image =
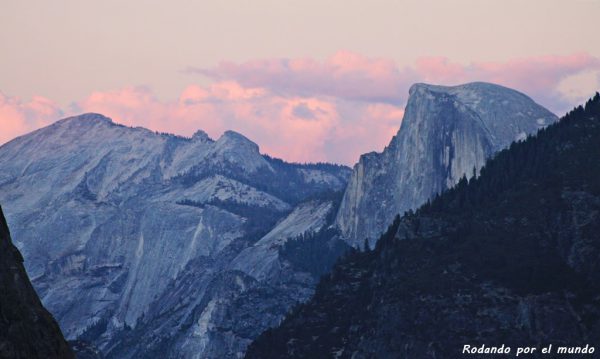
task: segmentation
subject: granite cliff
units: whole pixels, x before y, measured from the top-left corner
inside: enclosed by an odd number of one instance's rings
[[[438,193],[453,186],[465,175],[470,176],[481,168],[488,158],[514,141],[523,139],[555,121],[557,117],[521,93],[498,85],[478,82],[452,87],[416,84],[410,88],[409,97],[400,129],[382,153],[370,153],[363,155],[355,166],[336,219],[336,224],[350,244],[361,247],[366,237],[373,245],[395,216],[417,208]]]

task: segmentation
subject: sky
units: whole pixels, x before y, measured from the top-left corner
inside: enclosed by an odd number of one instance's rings
[[[333,0],[173,1],[0,0],[0,144],[65,117],[87,112],[99,112],[122,124],[188,136],[201,129],[216,139],[227,129],[238,131],[258,144],[263,152],[289,161],[304,162],[326,161],[353,165],[362,153],[382,150],[400,127],[410,85],[416,82],[455,85],[472,81],[490,81],[522,91],[559,116],[600,90],[600,0],[395,0]]]

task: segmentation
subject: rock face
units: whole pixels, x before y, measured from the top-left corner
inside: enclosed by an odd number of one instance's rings
[[[300,205],[258,241],[241,251],[230,248],[215,256],[212,263],[197,259],[188,265],[150,307],[133,330],[122,332],[109,351],[109,358],[240,358],[244,355],[247,345],[265,329],[277,325],[294,305],[310,298],[319,277],[293,264],[293,258],[287,258],[282,251],[287,241],[296,241],[297,235],[319,231],[326,225],[328,217],[332,217],[332,201],[310,201]],[[326,236],[326,242],[322,252],[328,252],[326,258],[336,258],[347,248],[342,240]],[[315,243],[319,239],[313,239],[309,243]],[[337,244],[337,248],[327,247]]]
[[[484,164],[486,159],[516,140],[520,140],[555,121],[557,117],[519,92],[496,85],[485,83],[471,83],[459,86],[450,87],[416,84],[412,86],[401,127],[396,135],[382,153],[370,153],[363,155],[355,166],[335,222],[346,239],[354,246],[362,245],[366,237],[372,244],[386,228],[395,215],[416,208],[438,193],[454,185],[465,175],[469,177]]]
[[[240,334],[213,336],[211,329],[224,326],[230,316],[216,315],[247,299],[239,299],[253,284],[266,280],[240,270],[245,265],[242,260],[233,260],[244,250],[252,246],[290,213],[304,212],[302,203],[324,192],[340,191],[345,187],[350,170],[342,166],[289,164],[260,154],[258,146],[240,134],[230,131],[214,142],[201,130],[191,138],[155,133],[142,128],[128,128],[95,113],[63,120],[0,146],[0,199],[10,210],[6,212],[33,283],[44,304],[54,314],[67,338],[86,342],[114,358],[122,355],[114,348],[143,357],[148,355],[143,347],[124,348],[121,344],[131,332],[149,339],[155,334],[139,332],[138,328],[153,328],[154,323],[161,323],[159,343],[169,342],[169,349],[181,357],[225,358],[239,356],[247,343],[267,325],[274,325],[288,309],[284,304],[272,317],[259,311],[249,323],[252,332]],[[316,219],[279,234],[286,235],[325,224]],[[175,312],[188,321],[164,320],[166,314]],[[312,205],[319,216],[330,205],[319,202]],[[247,301],[260,300],[249,295]]]
[[[54,319],[48,311],[43,307],[28,278],[23,265],[23,259],[17,248],[13,246],[7,224],[0,206],[0,319],[0,358],[75,358]]]
[[[540,353],[542,346],[553,345],[552,357],[562,357],[556,353],[559,347],[596,347],[591,357],[596,357],[600,337],[600,160],[600,96],[596,94],[595,98],[538,134],[501,152],[483,168],[479,177],[470,181],[462,180],[452,189],[413,213],[394,220],[373,251],[350,253],[319,283],[314,297],[291,313],[278,328],[266,331],[248,349],[246,358],[456,358],[463,357],[464,344],[472,347],[509,345],[513,357],[518,346],[534,346]]]

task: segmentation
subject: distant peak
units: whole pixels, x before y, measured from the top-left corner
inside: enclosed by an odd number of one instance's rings
[[[411,85],[409,89],[409,95],[411,95],[411,96],[415,93],[421,91],[425,89],[429,86],[431,86],[431,85],[423,83],[416,83],[412,85]]]
[[[469,89],[473,90],[480,89],[492,89],[503,90],[516,91],[500,85],[486,82],[477,81],[458,85],[450,86],[438,85],[423,83],[416,83],[411,86],[409,90],[409,94],[412,95],[417,92],[425,91],[442,92],[452,93],[462,89]]]
[[[202,130],[198,130],[193,134],[192,139],[192,140],[196,141],[200,141],[205,142],[210,140],[210,138],[206,132]]]
[[[216,141],[217,148],[228,149],[245,150],[249,150],[253,152],[259,153],[259,149],[258,145],[243,135],[234,131],[229,130],[224,132],[222,136]]]
[[[70,117],[65,119],[65,121],[81,121],[100,122],[104,122],[113,123],[112,119],[101,114],[95,113],[86,113],[79,115]]]
[[[59,126],[64,125],[72,127],[74,126],[78,127],[82,126],[86,127],[93,126],[97,124],[103,124],[114,125],[115,123],[109,118],[103,115],[96,113],[86,113],[79,115],[65,118],[54,123],[52,126]]]
[[[237,132],[230,130],[226,130],[223,134],[219,139],[219,141],[224,140],[229,140],[239,142],[244,142],[255,143],[243,135]]]
[[[452,87],[448,86],[436,85],[424,83],[415,83],[410,87],[409,91],[409,95],[413,95],[416,93],[420,93],[424,91],[428,91],[433,90],[442,91],[450,89]]]

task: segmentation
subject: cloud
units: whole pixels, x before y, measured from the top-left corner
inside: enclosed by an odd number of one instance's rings
[[[386,102],[399,103],[407,94],[405,90],[417,79],[417,75],[411,68],[399,68],[391,59],[371,58],[347,51],[340,51],[323,61],[308,58],[298,59],[269,59],[255,60],[240,64],[229,62],[222,62],[214,68],[209,69],[189,67],[186,72],[202,74],[216,81],[222,81],[226,80],[235,81],[246,87],[258,87],[265,88],[282,95],[313,96],[328,96],[350,100],[373,102]]]
[[[277,93],[287,95],[324,95],[354,101],[376,102],[402,105],[406,99],[407,90],[413,82],[428,82],[438,84],[454,85],[474,81],[483,81],[496,83],[522,91],[552,110],[562,114],[575,104],[561,89],[560,84],[567,78],[590,70],[600,70],[600,59],[585,53],[566,55],[541,56],[513,59],[502,62],[485,61],[462,64],[450,61],[447,57],[423,57],[416,60],[414,66],[400,66],[388,59],[370,58],[347,51],[341,51],[322,61],[311,59],[271,59],[257,60],[239,64],[224,62],[211,69],[188,68],[188,72],[202,74],[216,81],[228,80],[237,82],[244,86],[265,88]]]
[[[397,130],[403,113],[401,108],[390,105],[348,101],[340,98],[313,96],[282,96],[263,88],[246,88],[236,82],[222,81],[203,88],[194,84],[184,89],[176,101],[159,101],[150,89],[143,87],[129,87],[113,91],[94,93],[76,104],[77,112],[98,112],[110,117],[117,122],[131,126],[143,126],[157,131],[174,133],[190,136],[198,129],[202,129],[214,138],[219,137],[225,130],[232,129],[245,135],[260,145],[262,152],[288,160],[301,162],[330,161],[353,164],[362,153],[376,149],[381,150]]]
[[[0,92],[0,144],[38,128],[48,125],[52,123],[63,116],[63,112],[59,109],[57,105],[50,100],[40,96],[35,96],[27,103],[16,97],[10,97]]]
[[[564,101],[569,105],[582,103],[590,97],[590,95],[599,90],[600,86],[600,70],[587,70],[565,78],[558,84],[558,89]]]
[[[409,86],[415,82],[426,82],[451,85],[473,81],[490,81],[520,90],[559,115],[590,96],[600,85],[600,60],[586,53],[563,56],[545,56],[517,59],[501,62],[476,62],[461,65],[444,57],[426,57],[417,60],[413,66],[399,66],[393,60],[367,57],[343,50],[322,61],[311,59],[265,59],[238,64],[226,61],[211,69],[189,69],[190,72],[203,74],[214,81],[208,86],[191,85],[181,91],[177,99],[170,101],[160,100],[149,87],[126,87],[109,91],[94,92],[76,102],[70,109],[63,111],[49,99],[38,96],[27,102],[0,93],[0,143],[48,124],[64,116],[87,112],[98,112],[110,117],[116,122],[131,126],[142,126],[153,130],[190,136],[200,128],[216,139],[228,128],[242,133],[260,145],[262,152],[291,161],[329,161],[353,165],[362,153],[383,149],[399,129]]]
[[[465,66],[455,63],[444,57],[432,57],[419,59],[416,63],[416,70],[422,80],[442,84],[454,84],[475,81],[485,81],[499,84],[522,91],[543,105],[556,112],[560,115],[593,94],[593,91],[575,99],[572,94],[575,90],[571,89],[569,95],[560,83],[571,77],[600,70],[600,59],[585,53],[564,56],[543,56],[514,59],[504,62],[474,62]],[[594,79],[597,89],[599,83]]]
[[[316,117],[315,113],[305,104],[307,103],[301,103],[296,106],[293,109],[292,113],[295,117],[303,119],[315,119]]]

